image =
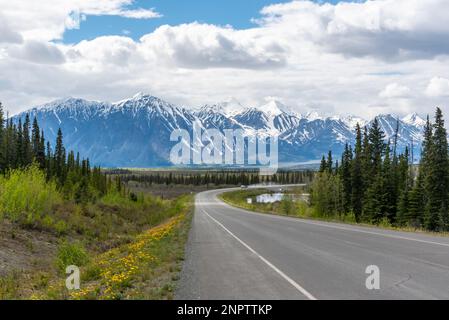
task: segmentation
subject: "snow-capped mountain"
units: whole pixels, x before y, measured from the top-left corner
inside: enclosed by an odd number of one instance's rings
[[[302,116],[276,100],[272,100],[261,106],[255,107],[244,106],[234,99],[213,105],[208,105],[192,110],[177,106],[150,95],[140,93],[131,98],[114,103],[88,101],[81,99],[69,98],[55,101],[29,110],[30,116],[37,118],[49,141],[55,141],[58,128],[62,129],[66,147],[90,158],[93,163],[106,167],[149,167],[170,165],[169,157],[171,148],[178,141],[170,141],[170,136],[174,129],[184,129],[192,133],[193,124],[197,123],[203,129],[213,128],[222,131],[228,129],[241,129],[248,135],[253,135],[257,130],[263,134],[279,136],[279,159],[282,164],[316,161],[331,148],[337,157],[343,151],[345,143],[353,143],[355,136],[355,127],[358,122],[361,127],[370,126],[373,122],[355,117],[324,117],[315,112]],[[425,121],[416,114],[412,114],[400,119],[392,115],[381,115],[377,117],[387,139],[393,140],[397,124],[399,123],[398,140],[399,149],[403,149],[413,143],[415,151],[419,150],[422,139],[422,132]],[[14,118],[24,118],[26,113],[21,113]]]

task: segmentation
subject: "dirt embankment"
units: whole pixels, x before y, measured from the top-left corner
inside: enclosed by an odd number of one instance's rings
[[[22,272],[48,265],[52,260],[56,251],[57,243],[57,237],[46,232],[24,229],[7,221],[0,222],[0,276],[4,276],[14,271]]]

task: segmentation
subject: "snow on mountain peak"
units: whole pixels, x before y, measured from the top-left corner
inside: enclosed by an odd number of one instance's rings
[[[292,115],[297,115],[292,110],[281,102],[277,100],[273,99],[269,99],[271,100],[267,100],[267,103],[257,108],[259,110],[267,114],[268,115],[274,116],[278,116],[285,113],[285,114]]]
[[[353,130],[356,128],[356,127],[358,123],[360,127],[364,127],[368,122],[368,121],[362,118],[354,116],[347,116],[341,118],[342,122],[346,124],[347,126]]]
[[[152,95],[144,92],[139,92],[137,93],[130,99],[135,100],[139,100],[145,98],[149,98],[153,97]]]
[[[228,117],[231,117],[243,112],[248,109],[248,108],[242,105],[237,99],[233,98],[229,98],[229,99],[219,103],[211,105],[206,105],[201,108],[200,107],[200,112],[208,112],[219,113]]]
[[[232,129],[243,129],[247,135],[252,136],[257,133],[264,136],[279,135],[279,154],[281,161],[299,161],[320,159],[322,154],[327,153],[330,144],[335,155],[341,153],[347,142],[353,143],[355,136],[355,127],[358,122],[362,126],[369,126],[373,123],[355,116],[333,116],[312,111],[305,116],[292,113],[290,109],[274,98],[266,99],[266,103],[259,107],[246,107],[233,98],[219,104],[207,105],[194,112],[145,93],[138,93],[131,98],[115,103],[90,101],[81,99],[67,98],[55,101],[29,111],[38,118],[44,130],[53,142],[59,126],[63,130],[69,148],[81,151],[92,159],[93,163],[109,166],[148,166],[168,164],[166,155],[170,153],[168,140],[172,131],[179,128],[191,131],[193,122],[198,121],[203,128]],[[422,140],[422,125],[426,122],[415,113],[399,119],[398,143],[403,148],[413,142],[418,151]],[[398,117],[394,115],[379,115],[378,120],[388,139],[394,136],[397,128]],[[114,141],[119,141],[119,145],[126,145],[126,148],[118,148]],[[16,120],[26,114],[15,115]],[[152,149],[148,149],[148,141],[152,141],[151,145]],[[104,130],[100,136],[98,127]],[[145,120],[149,125],[142,125]],[[104,152],[105,148],[111,152]]]
[[[427,122],[423,119],[415,112],[416,113],[412,113],[406,116],[402,119],[403,122],[414,126],[424,126],[426,123]]]
[[[323,120],[324,120],[324,117],[323,117],[315,111],[310,111],[312,112],[308,112],[305,117],[308,121]]]

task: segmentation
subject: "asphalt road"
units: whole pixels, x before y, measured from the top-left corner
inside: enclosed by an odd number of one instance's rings
[[[202,192],[196,196],[196,209],[187,246],[186,257],[175,298],[180,299],[230,299],[234,300],[251,299],[436,299],[449,299],[449,238],[333,223],[329,223],[254,213],[229,206],[216,198],[223,190]],[[366,279],[371,275],[366,273],[366,267],[376,265],[380,272],[380,290],[369,290],[366,286]]]

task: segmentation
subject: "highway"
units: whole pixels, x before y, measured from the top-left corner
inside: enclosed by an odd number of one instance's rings
[[[251,212],[230,206],[219,200],[216,196],[228,190],[207,191],[197,195],[195,211],[186,251],[186,255],[180,280],[175,295],[175,299],[237,300],[284,299],[307,300],[336,299],[449,299],[449,238],[423,234],[393,231],[375,228],[307,220]],[[380,289],[368,289],[365,282],[371,274],[366,273],[367,266],[378,266]]]

